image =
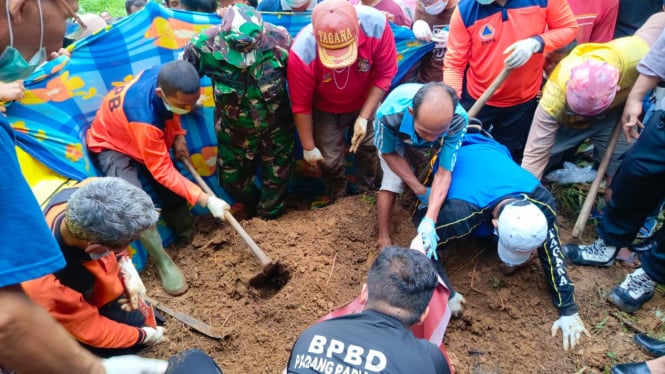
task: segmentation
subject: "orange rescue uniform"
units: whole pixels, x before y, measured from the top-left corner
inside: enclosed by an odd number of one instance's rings
[[[488,5],[481,5],[476,1],[461,1],[452,16],[447,51],[444,60],[444,82],[454,88],[461,97],[466,70],[466,87],[470,96],[476,100],[484,93],[503,68],[506,57],[503,52],[515,42],[531,37],[539,39],[544,46],[543,53],[534,53],[529,61],[519,68],[515,69],[489,100],[487,104],[496,107],[509,107],[527,102],[535,97],[540,88],[545,54],[569,44],[576,37],[578,26],[567,0],[507,0],[504,7],[495,2]]]
[[[180,123],[180,115],[169,112],[165,107],[163,101],[155,92],[160,65],[139,73],[130,83],[111,90],[104,99],[96,116],[86,135],[86,145],[91,152],[99,153],[105,150],[112,150],[129,156],[136,161],[145,165],[156,181],[186,200],[192,205],[196,205],[202,191],[198,186],[183,176],[175,167],[168,152],[176,136],[186,134]]]

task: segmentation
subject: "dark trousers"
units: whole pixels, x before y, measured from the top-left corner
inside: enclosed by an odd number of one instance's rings
[[[188,374],[192,373],[203,374],[222,374],[222,371],[212,359],[212,358],[199,349],[192,349],[178,353],[170,358],[165,374]]]
[[[631,244],[645,219],[665,198],[665,113],[659,110],[649,120],[636,143],[625,155],[622,163],[614,176],[611,187],[613,191],[612,198],[607,205],[603,219],[598,226],[597,233],[607,244],[620,247]],[[655,251],[640,255],[644,271],[657,283],[665,283],[665,242]]]
[[[136,310],[127,312],[121,309],[121,305],[117,300],[115,300],[99,308],[99,313],[104,316],[114,321],[124,324],[137,327],[145,326],[145,318],[143,314]],[[136,345],[132,347],[124,348],[102,348],[90,346],[86,344],[81,343],[81,345],[97,356],[104,358],[121,355],[135,354],[145,346],[142,345]]]
[[[514,161],[518,164],[521,164],[525,146],[534,114],[538,104],[536,98],[534,98],[524,103],[508,107],[496,107],[485,104],[476,116],[482,123],[484,129],[489,131],[494,139],[508,148]],[[476,100],[471,97],[465,90],[462,95],[461,104],[466,110],[470,109]]]

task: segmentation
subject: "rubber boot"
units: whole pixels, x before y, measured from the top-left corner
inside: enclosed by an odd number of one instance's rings
[[[182,272],[163,248],[162,241],[157,229],[153,227],[142,232],[139,238],[149,255],[153,260],[157,268],[159,276],[161,280],[163,289],[170,295],[175,296],[182,294],[187,290],[188,286],[187,282]]]

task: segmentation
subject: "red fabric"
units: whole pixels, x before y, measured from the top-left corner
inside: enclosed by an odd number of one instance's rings
[[[451,364],[445,347],[443,343],[443,339],[451,314],[447,307],[447,304],[450,293],[447,287],[441,282],[436,288],[429,305],[430,310],[425,320],[422,324],[414,326],[411,329],[415,337],[425,339],[439,346],[440,349],[447,361],[451,371],[454,374],[453,368]],[[360,296],[358,296],[347,305],[332,311],[317,321],[318,322],[324,321],[333,318],[361,312],[363,307],[360,301]]]
[[[444,82],[453,87],[460,95],[466,71],[466,87],[471,97],[477,99],[484,93],[503,68],[506,57],[503,53],[513,43],[530,37],[539,36],[545,44],[543,53],[535,53],[527,63],[513,71],[487,102],[488,106],[509,107],[523,103],[534,98],[540,89],[545,54],[571,43],[577,32],[577,22],[566,0],[549,0],[545,9],[535,4],[516,8],[509,8],[503,11],[507,14],[507,20],[502,20],[502,12],[497,12],[480,19],[474,19],[474,12],[480,14],[478,2],[473,1],[461,2],[452,15],[447,51],[444,60]],[[470,19],[470,24],[466,25],[464,19]]]
[[[393,15],[394,17],[393,23],[399,26],[411,27],[412,23],[411,19],[405,16],[404,12],[400,6],[396,2],[392,0],[382,0],[373,6],[373,7],[378,10],[386,12]]]
[[[313,28],[307,27],[301,31],[294,42],[289,55],[287,73],[292,109],[295,114],[311,114],[314,108],[333,113],[347,113],[357,111],[362,107],[371,87],[376,86],[387,92],[390,87],[392,79],[397,70],[397,58],[393,34],[383,15],[375,11],[386,21],[384,32],[380,38],[373,38],[365,34],[361,26],[359,35],[358,56],[357,62],[338,73],[323,66],[315,56],[308,64],[303,59],[304,50],[311,54],[315,55],[316,45],[311,34]],[[299,49],[303,50],[301,55]]]
[[[577,38],[577,44],[593,42],[594,43],[603,43],[612,40],[618,14],[619,0],[606,0],[600,1],[578,0],[568,0],[571,8],[577,20],[579,27]]]

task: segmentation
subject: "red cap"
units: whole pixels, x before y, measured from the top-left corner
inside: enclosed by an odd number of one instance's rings
[[[356,11],[353,5],[346,0],[325,0],[315,6],[312,16],[312,22],[314,35],[316,39],[318,53],[321,63],[328,68],[332,69],[348,67],[355,62],[357,58],[359,23]]]

